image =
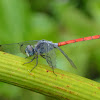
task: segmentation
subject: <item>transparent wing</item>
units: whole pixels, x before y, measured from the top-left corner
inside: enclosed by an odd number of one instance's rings
[[[32,45],[34,49],[35,46],[38,42],[39,41],[41,40],[30,40],[32,41],[27,41],[19,43],[20,47],[21,48],[19,48],[21,52],[25,54],[25,50],[27,46],[28,45]]]
[[[25,53],[25,49],[27,45],[32,45],[34,48],[35,44],[40,40],[34,40],[30,41],[27,41],[18,43],[6,44],[0,45],[0,51],[2,51],[13,54],[21,53]]]
[[[61,48],[57,47],[61,52],[67,59],[72,66],[72,67],[77,68],[73,62],[68,56]]]
[[[17,42],[16,44],[8,44],[0,45],[0,51],[2,51],[13,54],[20,53],[21,51],[20,50],[20,46]]]
[[[45,54],[46,60],[50,67],[52,67],[52,69],[56,67],[56,55],[54,47],[52,44],[45,44],[44,46],[46,50]]]

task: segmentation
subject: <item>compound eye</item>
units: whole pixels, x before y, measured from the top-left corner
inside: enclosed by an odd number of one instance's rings
[[[27,45],[26,49],[25,50],[27,56],[33,56],[34,54],[34,49],[32,45]]]
[[[26,49],[25,51],[27,56],[29,57],[30,56],[28,52],[27,51]]]

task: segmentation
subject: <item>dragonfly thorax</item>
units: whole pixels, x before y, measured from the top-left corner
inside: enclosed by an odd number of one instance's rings
[[[32,45],[27,45],[26,49],[25,50],[26,55],[29,57],[29,56],[33,56],[35,53],[34,49]]]
[[[41,55],[50,51],[54,48],[54,46],[52,42],[44,40],[40,40],[36,45],[34,49],[35,49],[35,53],[36,52],[40,55]]]

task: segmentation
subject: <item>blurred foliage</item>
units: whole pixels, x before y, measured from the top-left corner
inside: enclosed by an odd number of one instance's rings
[[[59,42],[63,41],[68,40],[85,37],[95,35],[99,35],[100,31],[99,24],[100,26],[100,1],[98,0],[49,0],[51,1],[43,0],[0,0],[0,44],[14,43],[19,42],[31,40],[39,40],[44,39],[49,40],[55,42]],[[94,40],[92,41],[88,41],[72,44],[71,44],[61,47],[69,56],[73,61],[77,67],[77,70],[66,66],[70,66],[70,65],[59,51],[57,51],[57,68],[71,72],[100,82],[100,58],[99,54],[100,48],[99,43],[100,45],[100,40]],[[0,99],[3,100],[33,100],[41,100],[52,99],[48,97],[45,97],[36,93],[31,92],[17,87],[2,83],[0,83]],[[45,61],[41,59],[39,63],[46,63]],[[60,67],[64,64],[65,68]]]

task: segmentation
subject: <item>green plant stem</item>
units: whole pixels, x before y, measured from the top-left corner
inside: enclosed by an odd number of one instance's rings
[[[57,99],[65,100],[100,100],[100,84],[96,82],[85,78],[74,74],[57,69],[55,69],[56,76],[52,70],[49,66],[39,65],[30,73],[30,72],[28,71],[32,69],[34,65],[34,60],[32,63],[24,64],[23,63],[27,62],[30,60],[23,58],[17,56],[2,52],[0,52],[0,81],[5,82],[10,84],[15,85],[19,87],[33,91],[49,96],[53,97]]]

